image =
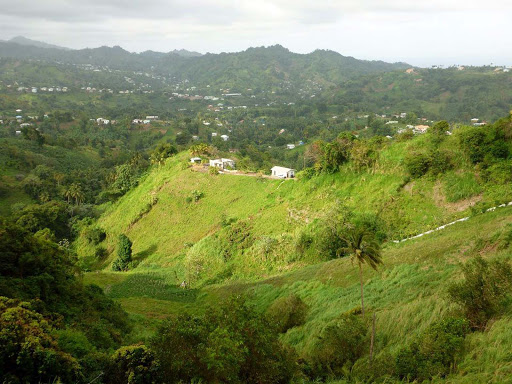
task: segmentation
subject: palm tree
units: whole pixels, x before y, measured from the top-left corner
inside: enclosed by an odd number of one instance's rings
[[[69,188],[65,189],[64,193],[64,197],[67,197],[68,205],[73,197],[73,189],[71,185]]]
[[[342,253],[349,253],[352,260],[352,262],[357,262],[359,268],[360,282],[361,306],[363,318],[365,313],[364,308],[363,276],[362,271],[363,264],[367,264],[376,270],[378,265],[382,263],[381,252],[381,248],[379,243],[375,238],[374,234],[361,226],[355,226],[348,228],[344,234],[339,237],[347,244],[344,248],[339,249],[338,257]]]
[[[81,187],[80,184],[74,183],[73,183],[70,188],[72,189],[72,197],[74,198],[76,206],[77,205],[79,205],[83,201],[85,197]]]

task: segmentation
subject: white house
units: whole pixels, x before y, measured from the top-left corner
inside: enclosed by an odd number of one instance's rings
[[[229,136],[227,135],[222,135],[220,136],[223,141],[227,141],[229,138]]]
[[[158,120],[158,116],[146,116],[146,119],[149,120]]]
[[[223,170],[229,168],[234,169],[235,167],[235,163],[232,159],[222,158],[220,159],[213,159],[209,161],[209,165],[213,167],[216,167]]]
[[[295,175],[295,170],[293,169],[277,166],[275,166],[271,168],[271,172],[272,176],[280,178],[293,178]]]
[[[201,163],[201,160],[203,160],[199,157],[194,157],[190,159],[190,162],[193,163]]]
[[[217,132],[212,132],[211,135],[213,137],[217,137]]]
[[[290,150],[295,148],[295,145],[293,144],[287,144],[287,149],[291,149]]]

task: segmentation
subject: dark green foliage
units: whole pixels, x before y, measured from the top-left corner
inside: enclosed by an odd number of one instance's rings
[[[434,149],[430,154],[430,159],[429,170],[430,174],[435,176],[446,172],[453,169],[453,154],[448,151],[440,149]]]
[[[32,126],[28,126],[30,127],[26,127],[22,128],[22,133],[24,138],[28,140],[34,141],[36,143],[40,146],[44,145],[45,140],[43,135],[34,127]]]
[[[430,158],[426,153],[418,152],[409,152],[404,159],[404,164],[407,171],[413,178],[418,178],[426,174],[428,171],[430,163]]]
[[[135,169],[129,164],[124,164],[116,167],[114,177],[113,175],[114,181],[112,184],[112,189],[118,191],[121,195],[125,193],[129,190],[137,185],[138,181],[137,173]]]
[[[363,355],[366,350],[367,342],[367,330],[366,326],[358,316],[351,314],[344,314],[338,318],[330,321],[316,334],[310,337],[310,343],[307,347],[305,356],[302,357],[303,361],[303,371],[311,378],[324,378],[339,377],[345,374],[359,358]]]
[[[52,382],[60,379],[64,382],[75,382],[79,374],[79,365],[73,357],[60,349],[52,333],[53,329],[49,322],[39,313],[34,310],[29,303],[12,300],[0,296],[0,376],[4,383],[29,383]]]
[[[428,173],[434,176],[441,174],[453,168],[452,154],[448,151],[443,149],[433,148],[429,152],[419,151],[415,151],[415,150],[408,152],[404,159],[404,164],[407,171],[412,178],[418,178]]]
[[[280,333],[285,333],[287,330],[297,326],[303,325],[305,323],[308,310],[308,306],[295,294],[292,294],[276,299],[267,310],[267,315],[275,322]]]
[[[316,169],[322,172],[331,173],[338,171],[340,166],[344,163],[349,160],[351,147],[352,148],[354,137],[350,135],[344,135],[329,143],[322,143],[320,149],[320,156],[315,166]]]
[[[450,129],[449,123],[446,121],[439,121],[431,127],[428,131],[430,135],[430,140],[432,144],[436,147],[440,147],[439,146],[445,139]]]
[[[49,228],[55,235],[59,239],[71,237],[70,229],[68,225],[69,217],[68,208],[65,203],[57,201],[52,201],[47,203],[36,205],[30,205],[26,207],[20,212],[15,215],[17,224],[25,229],[34,233],[45,228]]]
[[[160,364],[164,381],[173,383],[179,381],[190,382],[196,380],[209,382],[252,383],[288,383],[294,373],[293,354],[279,343],[277,330],[263,316],[257,313],[242,298],[233,298],[217,308],[212,308],[200,317],[182,316],[166,321],[160,328],[152,342],[151,346]]]
[[[250,222],[246,220],[240,220],[233,223],[227,227],[225,237],[227,241],[230,248],[234,248],[240,250],[248,249],[254,242],[254,238],[251,233],[252,226]]]
[[[115,384],[145,384],[160,383],[159,374],[160,367],[154,356],[153,352],[144,345],[134,345],[120,348],[110,357],[104,378],[104,382]]]
[[[512,165],[510,161],[500,160],[502,161],[498,161],[489,167],[482,170],[481,175],[482,179],[487,182],[490,183],[500,184],[504,185],[512,182]]]
[[[476,329],[480,329],[484,328],[488,321],[497,315],[501,314],[508,301],[512,287],[512,268],[508,262],[498,260],[488,261],[478,256],[462,266],[462,271],[465,279],[449,287],[449,294],[452,300],[461,306],[472,328]]]
[[[88,242],[92,243],[92,244],[96,245],[100,243],[105,240],[106,236],[106,232],[103,229],[95,227],[93,228],[89,228],[85,230],[84,231],[84,235]]]
[[[52,308],[69,298],[76,283],[70,277],[77,273],[73,258],[55,244],[40,238],[36,238],[22,227],[8,223],[0,223],[0,295],[21,298],[25,300],[39,298],[48,304]]]
[[[176,154],[177,152],[177,148],[172,145],[168,143],[162,143],[157,146],[157,147],[153,152],[151,155],[151,160],[152,162],[160,165],[164,164],[165,160],[170,157]]]
[[[370,362],[368,357],[364,356],[355,363],[350,373],[350,377],[356,379],[355,382],[372,383],[381,383],[392,382],[395,375],[395,357],[387,352],[385,352],[378,355]]]
[[[486,134],[484,129],[476,127],[466,127],[458,133],[459,142],[461,147],[470,161],[474,164],[478,163],[483,161],[486,150],[485,146],[486,138]]]
[[[56,332],[58,339],[58,344],[61,349],[76,358],[80,359],[84,357],[93,351],[94,351],[94,347],[87,338],[87,336],[82,332],[76,329],[70,328],[64,329]]]
[[[378,157],[378,152],[374,146],[370,143],[366,141],[359,140],[354,142],[350,152],[350,160],[355,170],[359,172],[364,171],[368,171],[372,169],[376,162]]]
[[[36,237],[19,226],[8,223],[0,223],[0,295],[25,300],[36,300],[38,308],[45,314],[52,313],[67,323],[73,323],[75,328],[82,329],[91,343],[98,348],[105,349],[117,347],[122,340],[124,334],[130,330],[126,313],[118,305],[104,295],[102,290],[95,286],[84,286],[78,276],[78,270],[73,256],[65,249],[43,238]]]
[[[457,359],[460,358],[463,351],[465,337],[469,330],[467,319],[462,319],[450,318],[433,324],[415,341],[409,346],[401,350],[396,357],[396,373],[401,379],[416,380],[423,381],[439,376],[444,377],[451,372],[455,371]]]
[[[129,238],[125,234],[120,234],[118,241],[117,258],[112,265],[112,269],[116,271],[125,271],[129,268],[131,260],[132,254],[132,243]]]

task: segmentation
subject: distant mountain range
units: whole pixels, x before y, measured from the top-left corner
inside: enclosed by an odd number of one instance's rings
[[[70,51],[74,49],[47,43],[40,41],[34,40],[21,36],[17,36],[6,41],[2,40],[0,42],[7,43],[13,43],[24,46],[28,46],[40,48],[51,49],[56,49]],[[197,57],[202,55],[201,53],[192,51],[188,51],[184,49],[179,50],[175,49],[166,54],[172,54],[178,55],[184,57]],[[152,56],[158,57],[165,56],[166,53],[151,51],[147,51],[143,53],[149,56],[154,55]]]
[[[306,81],[312,81],[321,85],[332,85],[360,75],[400,70],[411,67],[405,63],[388,63],[381,61],[367,61],[345,56],[333,51],[317,50],[308,54],[296,54],[279,45],[251,48],[241,52],[213,54],[209,53],[204,55],[182,49],[168,52],[145,51],[141,53],[132,53],[118,46],[110,47],[106,46],[76,50],[68,49],[20,37],[8,41],[0,42],[0,58],[31,59],[80,65],[108,66],[113,69],[149,72],[178,80],[190,80],[199,85],[204,84],[219,85],[236,88],[252,88],[260,86],[266,90],[277,84],[290,83],[292,87],[300,87]]]
[[[71,50],[68,48],[59,46],[51,44],[26,38],[22,36],[16,36],[7,41],[7,42],[11,43],[15,43],[21,45],[28,46],[32,46],[42,48],[49,48],[65,50]]]

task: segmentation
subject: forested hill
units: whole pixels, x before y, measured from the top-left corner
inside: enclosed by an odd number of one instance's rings
[[[281,46],[250,48],[242,52],[201,55],[195,52],[176,50],[166,53],[150,51],[139,53],[131,53],[118,46],[76,50],[66,50],[23,45],[11,42],[0,42],[0,58],[30,59],[81,65],[107,66],[114,69],[150,72],[183,80],[187,79],[200,84],[220,83],[227,78],[232,79],[237,86],[244,86],[254,84],[254,79],[259,79],[258,83],[265,86],[284,81],[294,82],[309,79],[325,84],[330,84],[359,75],[396,70],[410,67],[404,63],[387,63],[380,61],[366,61],[344,56],[332,51],[318,50],[309,54],[296,54]]]

